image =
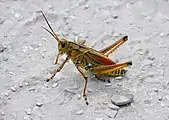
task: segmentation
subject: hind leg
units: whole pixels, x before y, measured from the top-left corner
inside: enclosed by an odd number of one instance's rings
[[[101,53],[107,56],[117,49],[118,47],[128,40],[128,36],[125,36],[123,37],[119,40],[107,47],[99,51]]]

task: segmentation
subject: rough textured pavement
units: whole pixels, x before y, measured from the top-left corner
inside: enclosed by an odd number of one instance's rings
[[[96,0],[11,0],[0,0],[0,90],[0,120],[107,120],[111,119],[118,120],[169,120],[169,31],[169,4],[168,0],[106,0],[102,1]],[[57,33],[72,40],[79,39],[83,39],[87,40],[87,44],[97,49],[100,49],[112,43],[124,35],[129,35],[129,40],[110,56],[114,61],[125,62],[123,61],[133,60],[133,65],[129,67],[126,76],[121,80],[115,80],[111,77],[111,85],[91,77],[90,79],[87,93],[90,105],[86,106],[82,97],[81,98],[84,81],[82,77],[71,62],[67,63],[61,72],[57,74],[53,80],[48,83],[45,80],[58,65],[54,65],[55,57],[57,53],[57,42],[40,26],[47,26],[40,12],[42,10]],[[130,105],[122,107],[117,111],[111,109],[111,95],[125,91],[134,95],[134,100]],[[60,58],[59,63],[63,62],[64,56]]]

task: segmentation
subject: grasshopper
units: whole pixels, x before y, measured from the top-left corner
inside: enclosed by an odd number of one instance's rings
[[[123,37],[119,40],[107,47],[101,50],[96,50],[90,47],[85,46],[84,42],[82,43],[73,42],[66,39],[59,39],[58,37],[50,25],[46,17],[42,11],[41,12],[50,30],[46,29],[48,28],[43,27],[47,32],[51,34],[58,43],[58,51],[59,51],[56,57],[56,62],[54,63],[57,63],[60,55],[65,54],[67,55],[66,59],[63,62],[54,72],[47,80],[48,81],[50,81],[56,74],[56,73],[60,72],[63,67],[64,67],[65,63],[71,59],[77,69],[84,78],[85,82],[83,90],[83,96],[85,101],[87,105],[89,104],[86,95],[86,91],[88,83],[88,78],[86,74],[85,76],[85,71],[88,71],[92,73],[98,78],[102,80],[106,80],[99,77],[102,76],[100,75],[115,77],[120,76],[124,76],[126,72],[127,71],[122,68],[132,65],[132,61],[128,61],[123,63],[116,63],[109,58],[108,56],[113,52],[121,45],[128,40],[128,36],[125,36]]]

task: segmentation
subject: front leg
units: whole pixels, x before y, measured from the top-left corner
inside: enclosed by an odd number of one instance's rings
[[[60,51],[56,56],[55,64],[57,64],[59,59]]]
[[[52,79],[53,79],[53,78],[56,74],[58,72],[62,69],[65,64],[69,59],[69,57],[67,56],[63,63],[59,66],[59,68],[55,70],[53,74],[47,79],[47,82]]]

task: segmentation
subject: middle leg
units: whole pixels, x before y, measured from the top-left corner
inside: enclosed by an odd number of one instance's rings
[[[86,92],[87,90],[88,78],[83,72],[79,66],[75,65],[78,70],[84,78],[85,79],[85,83],[83,91],[83,97],[87,105],[89,104],[87,100]]]

